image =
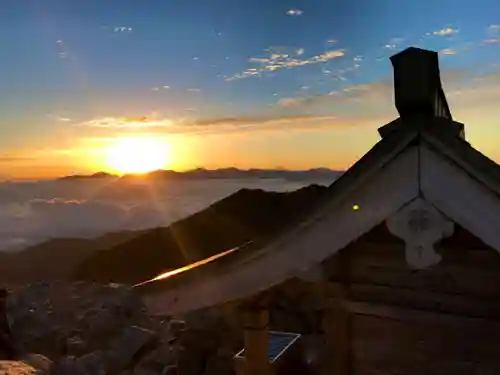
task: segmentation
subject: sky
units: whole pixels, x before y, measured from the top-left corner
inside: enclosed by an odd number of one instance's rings
[[[113,170],[109,155],[120,140],[142,137],[158,140],[169,151],[164,168],[182,170],[200,167],[276,168],[301,169],[320,167],[345,170],[379,140],[376,128],[398,117],[392,100],[392,70],[389,57],[411,45],[439,52],[443,84],[454,119],[466,123],[466,136],[473,146],[494,160],[500,161],[500,120],[496,106],[500,95],[500,18],[496,0],[345,1],[321,0],[188,0],[2,0],[0,19],[0,179],[50,178],[63,175]],[[127,160],[138,158],[147,151],[147,147],[129,151]]]

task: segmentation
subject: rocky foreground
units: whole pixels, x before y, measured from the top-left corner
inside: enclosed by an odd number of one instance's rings
[[[237,337],[224,319],[209,312],[199,312],[183,317],[149,317],[139,296],[129,287],[111,284],[106,286],[81,282],[72,284],[54,283],[37,283],[13,290],[2,290],[0,294],[0,375],[26,375],[30,374],[49,375],[162,375],[172,374],[189,375],[220,375],[233,374],[232,356],[237,348],[241,348],[241,338]]]

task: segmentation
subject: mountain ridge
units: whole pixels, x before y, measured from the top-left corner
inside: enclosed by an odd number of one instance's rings
[[[280,178],[290,180],[327,179],[337,176],[343,172],[326,168],[314,168],[303,170],[271,169],[262,169],[256,168],[244,169],[240,169],[233,167],[228,168],[211,169],[199,168],[185,171],[165,170],[157,170],[142,174],[128,174],[120,175],[104,172],[99,172],[87,175],[76,174],[58,178],[59,181],[84,180],[94,179],[111,178],[119,180],[138,179],[154,179],[179,180],[202,179],[267,179]]]
[[[168,226],[139,230],[111,232],[94,239],[74,238],[55,238],[16,252],[0,253],[0,284],[12,285],[29,283],[37,281],[78,280],[106,283],[111,282],[134,284],[156,276],[161,273],[211,256],[231,248],[237,247],[247,242],[272,235],[316,206],[328,191],[328,187],[313,184],[294,191],[286,192],[277,192],[244,188],[191,215],[177,221]]]
[[[104,283],[114,282],[128,284],[134,284],[142,282],[169,270],[181,267],[196,261],[204,259],[226,250],[240,246],[245,243],[269,236],[279,231],[311,210],[327,195],[328,187],[317,185],[311,185],[291,192],[283,193],[266,191],[258,189],[242,189],[231,195],[192,215],[173,223],[167,227],[154,228],[130,240],[105,251],[97,252],[87,258],[77,266],[72,274],[72,281],[90,281]]]

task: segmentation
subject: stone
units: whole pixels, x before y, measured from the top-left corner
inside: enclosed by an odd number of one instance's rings
[[[21,361],[0,361],[0,375],[37,375],[41,373],[28,364],[24,363]]]
[[[165,366],[172,365],[176,365],[178,360],[180,347],[177,345],[172,345],[167,342],[163,342],[163,343],[150,353],[142,358],[139,366],[147,368],[151,367],[157,369],[161,368],[162,370]]]
[[[23,353],[40,353],[56,361],[60,358],[70,354],[79,355],[93,351],[106,349],[108,342],[128,326],[147,324],[149,319],[144,305],[140,297],[133,292],[131,288],[124,286],[106,286],[89,283],[47,283],[39,282],[21,288],[9,294],[6,303],[6,312],[8,323],[16,351]]]
[[[168,366],[166,366],[161,373],[161,375],[179,375],[179,371],[177,367],[178,366],[170,365]]]
[[[0,289],[0,360],[13,360],[16,356],[16,352],[14,346],[13,340],[8,322],[6,307],[8,292],[6,289]]]
[[[106,361],[104,353],[101,351],[96,351],[77,358],[73,356],[68,356],[63,358],[52,367],[51,375],[107,375]]]
[[[48,373],[50,372],[54,364],[51,360],[44,356],[40,354],[31,353],[23,356],[19,359],[21,361],[26,364],[31,366],[37,370],[41,372]]]
[[[160,373],[144,369],[136,369],[138,370],[133,370],[135,371],[131,374],[134,375],[157,375]]]
[[[182,320],[177,319],[173,319],[169,322],[168,326],[168,330],[174,337],[178,337],[186,328],[186,322]]]
[[[86,374],[99,375],[103,375],[107,374],[108,366],[108,361],[104,352],[102,351],[95,351],[87,354],[78,358],[74,361],[75,369],[82,372]]]
[[[140,327],[132,326],[126,328],[118,338],[112,342],[106,353],[107,359],[114,372],[123,371],[135,367],[146,354],[148,354],[158,346],[158,337],[157,333]]]
[[[215,355],[209,357],[206,364],[205,370],[202,375],[233,375],[235,374],[233,357],[233,353],[224,348],[220,348]]]
[[[202,375],[205,369],[205,365],[208,358],[208,354],[198,350],[189,350],[185,348],[182,348],[179,353],[178,366],[177,364],[178,371],[180,375]]]
[[[66,339],[66,344],[65,342],[66,350],[66,354],[69,355],[79,356],[84,354],[88,352],[87,344],[85,342],[80,336],[76,335],[75,335]]]

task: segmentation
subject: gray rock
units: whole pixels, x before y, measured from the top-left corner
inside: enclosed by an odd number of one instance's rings
[[[162,369],[166,366],[171,365],[176,365],[179,356],[179,352],[180,348],[176,345],[171,345],[167,342],[164,342],[160,345],[153,351],[146,356],[144,356],[139,365],[147,368],[152,367],[156,369]]]
[[[87,343],[79,336],[77,334],[66,339],[66,344],[65,342],[66,350],[66,354],[69,355],[80,356],[88,352]]]
[[[235,373],[233,358],[233,353],[229,350],[222,347],[213,355],[208,358],[205,369],[203,375],[234,375]]]
[[[104,353],[100,351],[96,351],[77,358],[73,356],[68,356],[63,358],[52,367],[51,375],[106,375],[107,373],[106,359]]]
[[[177,319],[173,319],[169,322],[168,326],[168,330],[174,337],[178,337],[186,328],[186,322],[182,320]]]
[[[167,366],[166,366],[161,373],[161,375],[177,375],[179,374],[179,370],[178,370],[177,366],[171,365]]]
[[[51,375],[68,375],[72,374],[77,375],[81,375],[81,369],[79,373],[75,364],[76,357],[72,356],[62,357],[57,363],[55,363],[52,367]]]
[[[34,368],[28,364],[24,363],[21,361],[0,361],[0,374],[5,375],[37,375],[41,373]]]
[[[108,365],[108,361],[106,355],[103,351],[94,351],[96,352],[89,353],[76,359],[74,363],[75,363],[77,369],[82,369],[85,374],[92,375],[103,375],[107,373]]]
[[[133,371],[132,375],[159,375],[162,373],[157,371],[142,368],[138,368]]]
[[[123,286],[106,286],[80,282],[71,284],[57,283],[37,283],[29,285],[9,294],[6,303],[7,318],[16,348],[20,352],[24,353],[31,352],[40,353],[52,359],[56,360],[67,354],[74,354],[79,355],[83,352],[89,352],[106,349],[108,342],[125,328],[131,325],[147,324],[148,318],[145,307],[140,297],[133,292],[131,288]]]
[[[47,373],[51,371],[53,365],[54,365],[52,361],[46,357],[40,354],[35,354],[31,353],[25,355],[18,359],[21,361],[26,364],[31,366],[40,372]]]
[[[126,328],[119,337],[112,342],[106,353],[107,360],[112,368],[114,372],[118,373],[135,367],[141,360],[144,356],[148,354],[158,346],[158,336],[155,332],[142,328],[134,326]]]

